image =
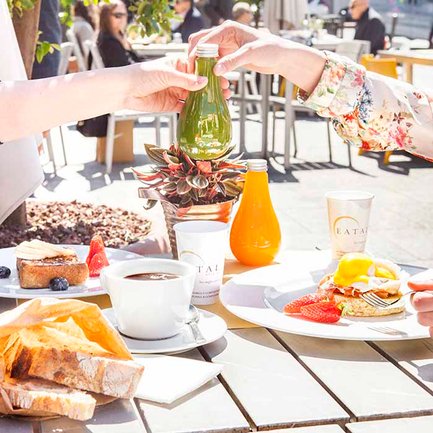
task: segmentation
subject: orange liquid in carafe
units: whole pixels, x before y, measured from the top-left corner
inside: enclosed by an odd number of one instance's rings
[[[280,226],[271,201],[268,184],[268,176],[266,171],[247,171],[244,190],[240,206],[237,214],[233,222],[230,237],[230,243],[231,249],[234,255],[241,263],[251,266],[263,266],[272,263],[280,248],[281,238]]]

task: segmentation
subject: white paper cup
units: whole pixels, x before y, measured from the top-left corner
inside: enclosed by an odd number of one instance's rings
[[[224,270],[225,255],[228,244],[228,225],[224,223],[215,221],[189,221],[176,224],[174,228],[176,235],[177,247],[179,260],[190,264],[196,267],[197,274],[192,299],[193,304],[200,305],[207,305],[215,303],[218,297],[223,278]]]
[[[340,259],[344,254],[354,252],[364,252],[368,233],[368,228],[371,205],[374,195],[368,192],[360,191],[335,191],[329,192],[324,196],[327,198],[329,226],[332,248],[332,254],[334,259]]]
[[[193,266],[173,260],[144,258],[135,260],[129,260],[115,263],[103,269],[100,278],[102,287],[108,291],[117,321],[119,331],[128,336],[139,339],[148,339],[152,340],[168,338],[180,332],[184,325],[187,317],[194,285],[196,270]],[[163,280],[146,280],[126,279],[125,277],[132,275],[152,272],[177,274],[178,278]]]

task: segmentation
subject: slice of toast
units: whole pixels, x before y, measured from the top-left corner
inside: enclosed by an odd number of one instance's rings
[[[43,326],[21,329],[9,343],[4,352],[5,361],[7,372],[14,378],[38,377],[71,387],[120,398],[133,398],[143,371],[143,367],[132,361],[118,359],[112,354],[95,343],[70,336],[64,339],[64,334],[57,329]]]
[[[44,380],[38,379],[34,379],[22,381],[11,378],[4,382],[0,383],[0,388],[7,396],[12,406],[17,408],[46,413],[48,415],[61,415],[66,416],[72,419],[84,421],[92,418],[96,404],[96,400],[90,395],[82,391],[76,390]]]
[[[49,287],[50,282],[53,278],[60,277],[66,278],[70,286],[79,285],[85,282],[89,275],[89,271],[86,263],[80,261],[76,255],[69,255],[37,260],[30,260],[17,258],[17,266],[20,286],[27,289],[34,288],[45,288]]]

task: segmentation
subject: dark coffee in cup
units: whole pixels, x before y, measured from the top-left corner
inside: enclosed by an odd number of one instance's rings
[[[126,279],[137,280],[148,280],[152,281],[165,280],[169,280],[174,279],[179,277],[179,275],[168,273],[150,272],[145,273],[133,274],[125,277]]]

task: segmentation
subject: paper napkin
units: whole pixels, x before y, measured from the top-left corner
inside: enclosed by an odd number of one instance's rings
[[[145,355],[141,356],[134,356],[134,360],[145,367],[143,375],[140,381],[136,392],[135,397],[159,403],[169,404],[195,390],[219,374],[222,370],[223,366],[219,364],[182,358],[173,356],[153,355]]]

